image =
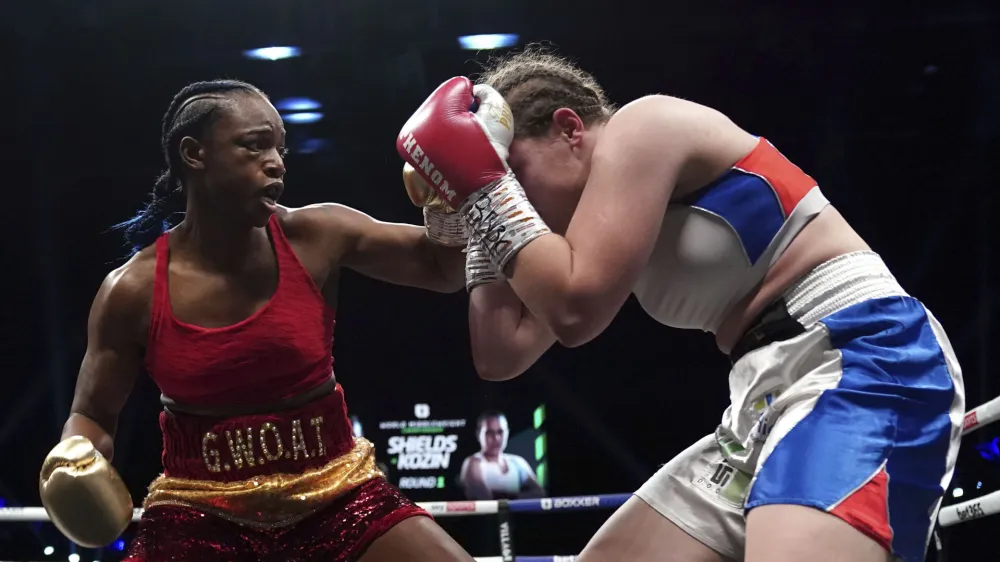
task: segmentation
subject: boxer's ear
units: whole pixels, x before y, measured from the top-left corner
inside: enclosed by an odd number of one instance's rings
[[[184,136],[179,143],[179,149],[180,157],[185,166],[191,169],[198,170],[203,170],[205,167],[205,153],[204,146],[196,139],[189,136]]]
[[[553,136],[566,138],[571,144],[576,145],[582,142],[585,125],[583,121],[580,117],[574,110],[567,108],[560,108],[553,112],[550,132]]]

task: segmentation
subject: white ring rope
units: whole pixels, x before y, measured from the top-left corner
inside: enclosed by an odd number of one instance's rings
[[[573,496],[549,498],[509,500],[422,502],[416,504],[435,517],[448,517],[499,514],[501,502],[512,512],[543,512],[554,511],[559,512],[596,510],[617,508],[624,503],[632,494],[608,494],[588,496]],[[43,507],[0,507],[0,521],[21,522],[41,522],[50,521],[49,515]],[[133,511],[132,522],[138,522],[144,510],[136,507]]]
[[[938,520],[942,527],[952,526],[959,523],[1000,513],[1000,490],[979,498],[941,508]],[[476,501],[474,502],[426,502],[418,504],[436,517],[493,514],[499,513],[499,501]],[[966,435],[1000,419],[1000,396],[967,412],[964,417],[962,436]],[[0,521],[23,522],[50,521],[49,516],[42,507],[10,507],[0,509]],[[133,513],[133,521],[138,521],[142,513],[142,509],[135,509]],[[540,509],[526,505],[524,511],[535,511]],[[550,504],[540,504],[543,510],[551,509]],[[625,501],[613,496],[605,496],[610,499]],[[595,505],[587,507],[598,507],[601,502],[597,500]],[[542,501],[534,499],[533,503]],[[615,496],[628,496],[624,494]],[[573,506],[579,508],[584,506]]]
[[[1000,397],[998,397],[966,413],[963,422],[963,436],[1000,419]]]
[[[995,491],[985,496],[942,508],[939,513],[938,521],[941,527],[946,527],[1000,513],[1000,491]],[[994,422],[1000,420],[1000,396],[966,412],[963,423],[963,436]]]

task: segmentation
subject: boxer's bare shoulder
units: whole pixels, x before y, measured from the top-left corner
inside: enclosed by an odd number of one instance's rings
[[[364,227],[358,223],[373,221],[368,215],[345,205],[333,203],[321,203],[298,208],[280,208],[278,216],[286,236],[292,244],[301,261],[303,251],[310,254],[315,253],[324,256],[326,260],[338,264],[343,261],[343,257],[350,249],[358,230]]]
[[[753,149],[757,142],[755,137],[741,128],[726,115],[711,107],[680,98],[657,94],[643,97],[626,104],[611,117],[607,126],[608,131],[625,130],[642,142],[647,142],[659,149],[679,156],[677,184],[673,190],[672,199],[680,198],[710,183]],[[620,140],[613,135],[605,135],[602,140],[614,143]]]
[[[112,322],[116,330],[134,334],[137,341],[142,341],[142,335],[147,333],[151,311],[156,261],[155,246],[150,246],[140,251],[125,263],[107,274],[94,300],[91,312],[91,323],[98,322],[103,325]]]

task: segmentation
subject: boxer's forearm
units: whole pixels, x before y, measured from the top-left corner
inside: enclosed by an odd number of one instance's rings
[[[61,437],[62,440],[75,436],[81,436],[87,438],[102,455],[110,461],[113,459],[114,449],[114,442],[113,435],[92,419],[79,413],[72,413],[64,425]]]
[[[458,291],[465,287],[465,255],[462,247],[446,247],[427,240],[428,254],[434,266],[439,273],[444,287],[450,292]]]
[[[554,335],[535,317],[530,314],[507,283],[492,283],[476,287],[470,295],[469,321],[473,360],[479,376],[487,380],[501,381],[516,377],[529,368],[556,340]]]

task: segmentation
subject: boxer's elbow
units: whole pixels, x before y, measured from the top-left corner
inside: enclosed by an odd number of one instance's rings
[[[570,348],[582,346],[595,338],[607,327],[608,323],[596,309],[594,299],[569,295],[546,315],[546,324],[562,346]]]
[[[520,367],[516,361],[512,360],[512,354],[505,355],[500,353],[479,353],[473,352],[473,359],[474,366],[480,379],[495,382],[500,382],[509,380],[515,378],[524,372],[525,368]]]
[[[585,318],[573,315],[566,315],[557,317],[551,320],[549,324],[551,330],[561,345],[568,348],[572,348],[581,346],[589,342],[599,334],[600,330],[595,331]]]

